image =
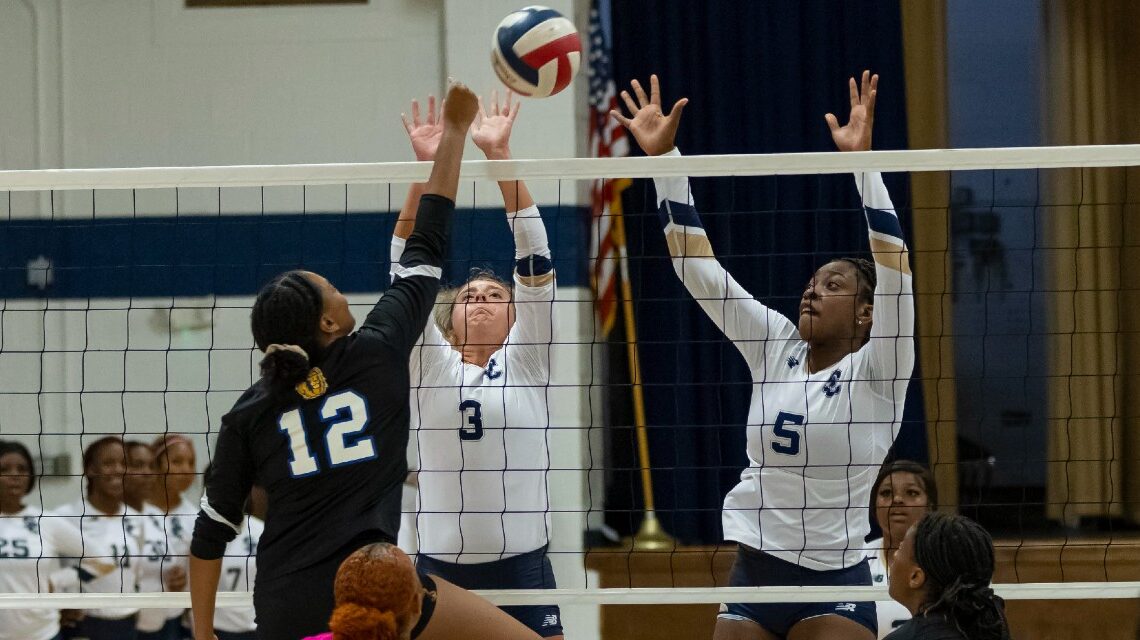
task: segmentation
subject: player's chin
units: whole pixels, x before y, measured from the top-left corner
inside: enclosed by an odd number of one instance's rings
[[[816,325],[818,321],[818,317],[806,313],[799,315],[797,327],[802,340],[810,342],[815,333]]]

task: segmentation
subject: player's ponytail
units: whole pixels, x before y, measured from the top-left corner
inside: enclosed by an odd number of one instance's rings
[[[420,609],[416,606],[423,595],[421,583],[409,558],[396,546],[384,543],[374,543],[361,548],[348,557],[339,567],[334,585],[336,607],[328,624],[335,640],[396,640],[416,625]]]
[[[927,601],[920,609],[920,613],[942,615],[966,637],[975,640],[1008,640],[1010,636],[1004,613],[1004,601],[994,593],[990,585],[994,568],[994,551],[991,537],[979,524],[967,518],[935,512],[926,516],[917,524],[914,539],[915,562],[924,570],[928,587]]]
[[[308,355],[301,347],[294,345],[271,344],[265,351],[265,356],[260,362],[260,368],[261,376],[267,380],[274,389],[290,389],[305,380],[311,367]]]
[[[398,640],[399,632],[395,615],[391,612],[349,602],[336,606],[329,623],[329,627],[333,634],[334,640]]]
[[[317,338],[323,306],[322,296],[316,285],[301,271],[290,271],[279,275],[264,286],[257,295],[251,314],[251,328],[256,345],[266,354],[260,363],[261,374],[273,390],[282,391],[291,389],[306,379],[311,367],[311,360],[318,352]]]

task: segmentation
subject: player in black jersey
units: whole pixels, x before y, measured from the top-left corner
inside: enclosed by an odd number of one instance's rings
[[[254,595],[259,638],[297,638],[324,630],[333,609],[333,582],[338,567],[354,550],[373,542],[395,542],[399,527],[401,487],[407,473],[406,452],[409,434],[409,354],[430,315],[439,285],[466,134],[478,108],[475,95],[463,85],[453,85],[447,95],[444,131],[413,232],[391,285],[357,332],[345,297],[322,276],[301,270],[281,274],[259,291],[250,320],[256,345],[266,353],[261,363],[262,376],[223,418],[202,505],[192,538],[190,571],[195,633],[197,640],[213,639],[214,604],[224,547],[239,531],[243,504],[254,483],[267,489],[270,506],[257,554],[258,574]]]

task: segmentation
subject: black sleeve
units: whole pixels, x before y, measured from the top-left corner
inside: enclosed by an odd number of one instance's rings
[[[243,515],[243,507],[253,483],[253,464],[244,435],[235,423],[223,418],[223,423],[214,453],[202,503],[195,525],[191,545],[191,553],[196,557],[207,560],[213,560],[223,557],[227,545],[239,532]]]
[[[372,332],[401,354],[408,354],[418,340],[431,313],[439,289],[454,205],[450,199],[434,194],[425,194],[421,198],[414,231],[408,239],[399,265],[394,269],[395,280],[371,311],[362,326],[362,332]]]

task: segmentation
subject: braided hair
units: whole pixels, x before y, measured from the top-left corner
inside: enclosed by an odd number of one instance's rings
[[[918,611],[923,615],[933,613],[944,616],[963,636],[972,640],[1009,640],[1010,636],[1004,613],[1004,601],[994,593],[990,585],[995,565],[993,544],[989,533],[973,520],[960,516],[934,512],[924,517],[916,526],[914,541],[915,560],[925,573],[928,592],[926,601]]]
[[[310,359],[319,356],[318,329],[323,308],[323,301],[320,289],[301,271],[295,270],[279,274],[259,291],[251,311],[251,325],[253,337],[258,348],[267,354],[260,362],[261,376],[266,379],[272,389],[279,391],[288,390],[305,380],[310,370]]]
[[[855,267],[857,274],[858,288],[857,301],[873,305],[874,299],[874,294],[877,284],[877,275],[873,262],[864,258],[843,257],[836,260],[848,263]]]

